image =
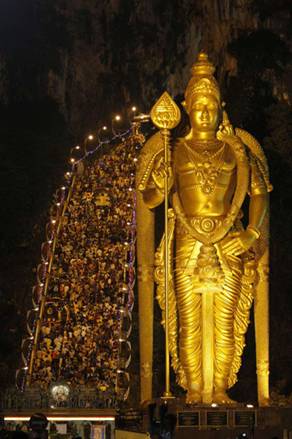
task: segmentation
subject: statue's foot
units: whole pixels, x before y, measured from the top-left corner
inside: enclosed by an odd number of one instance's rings
[[[202,401],[202,397],[200,392],[196,391],[190,391],[187,393],[186,400],[186,404],[200,404]]]
[[[220,405],[236,405],[237,403],[237,402],[228,397],[228,396],[225,391],[221,390],[222,391],[218,391],[213,394],[213,403],[216,403]]]
[[[271,402],[269,398],[264,398],[259,401],[259,406],[262,407],[267,407],[271,405]]]

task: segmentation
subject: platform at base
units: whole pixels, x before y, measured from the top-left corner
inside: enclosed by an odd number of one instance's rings
[[[226,439],[245,438],[268,439],[277,438],[292,439],[292,407],[269,407],[261,408],[243,405],[238,405],[230,407],[218,406],[219,407],[205,406],[191,406],[185,405],[177,400],[169,400],[167,404],[167,412],[164,407],[164,415],[170,414],[175,416],[176,420],[175,435],[175,439],[184,439],[195,437],[205,439]],[[148,408],[148,413],[144,410],[143,431],[155,428],[155,424],[159,429],[159,424],[163,423],[163,419],[159,418],[161,412],[161,408],[165,402],[164,400],[156,400],[156,408],[151,412]]]
[[[162,420],[160,416],[162,412],[161,406],[164,410],[164,415],[171,414],[176,423],[174,439],[188,439],[194,437],[202,439],[274,439],[292,439],[292,407],[272,407],[260,408],[241,405],[233,407],[187,406],[176,400],[168,401],[167,407],[164,400],[155,400],[156,406],[151,415],[149,408],[139,409],[140,408],[119,410],[109,409],[93,409],[89,408],[77,409],[61,409],[5,410],[1,413],[7,423],[12,421],[16,424],[28,421],[33,413],[40,412],[44,413],[51,424],[70,424],[74,423],[79,426],[84,424],[91,425],[91,430],[101,428],[101,424],[105,427],[110,425],[111,435],[107,436],[113,438],[115,428],[126,431],[130,430],[134,433],[144,433],[154,431],[156,426],[156,431],[160,430]],[[88,437],[80,430],[82,438]]]
[[[73,438],[78,436],[84,439],[114,439],[114,435],[116,415],[116,411],[112,409],[93,409],[89,408],[75,409],[62,408],[52,409],[35,408],[28,410],[3,410],[0,414],[5,424],[1,426],[7,431],[7,438],[9,438],[9,432],[16,430],[21,430],[25,432],[32,429],[31,417],[36,414],[41,414],[45,415],[48,421],[46,429],[48,434],[43,437],[57,439],[55,437],[67,439]],[[37,424],[39,429],[39,422],[37,418]]]

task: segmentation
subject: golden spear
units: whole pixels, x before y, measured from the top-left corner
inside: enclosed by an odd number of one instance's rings
[[[164,213],[165,253],[164,268],[165,290],[165,391],[163,396],[167,398],[172,396],[170,390],[170,370],[169,347],[169,307],[168,300],[169,290],[168,286],[169,276],[169,263],[168,240],[168,204],[169,206],[168,196],[169,186],[168,188],[169,171],[171,163],[170,150],[170,130],[176,127],[180,121],[181,117],[180,110],[169,94],[165,91],[155,104],[151,110],[150,115],[152,121],[160,130],[164,145]]]

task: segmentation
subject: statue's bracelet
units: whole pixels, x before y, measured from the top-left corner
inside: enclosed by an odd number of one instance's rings
[[[261,234],[259,230],[256,227],[249,225],[247,226],[247,230],[251,231],[257,240],[259,238]]]

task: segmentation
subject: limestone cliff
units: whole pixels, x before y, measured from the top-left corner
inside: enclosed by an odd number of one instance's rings
[[[289,1],[276,2],[260,2],[253,0],[206,0],[202,2],[186,0],[156,1],[140,0],[43,0],[38,2],[30,2],[30,18],[33,22],[30,41],[25,48],[26,59],[21,60],[31,78],[35,75],[35,87],[29,93],[40,96],[49,95],[57,104],[76,135],[110,117],[112,113],[129,107],[133,102],[145,111],[166,87],[174,96],[182,92],[189,76],[189,69],[199,49],[206,49],[218,66],[218,76],[221,82],[238,74],[238,58],[227,49],[238,38],[266,28],[283,39],[288,40]],[[5,53],[0,72],[0,91],[2,98],[7,100],[7,80],[2,72],[5,65],[9,72],[13,67],[13,60]],[[18,78],[20,86],[26,87],[29,79],[22,76]],[[20,57],[19,52],[14,50],[15,57]],[[17,98],[14,93],[8,100]],[[277,82],[275,92],[280,89]]]

